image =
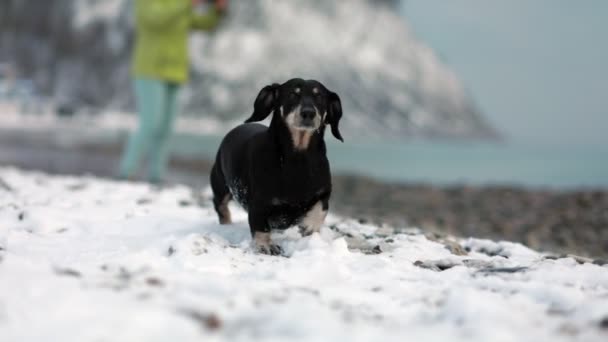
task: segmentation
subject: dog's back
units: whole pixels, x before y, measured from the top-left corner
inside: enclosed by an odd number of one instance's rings
[[[254,141],[267,131],[267,127],[261,124],[255,123],[247,123],[238,126],[230,131],[224,138],[221,143],[216,158],[216,165],[220,166],[225,177],[229,180],[243,177],[240,173],[243,164],[247,163],[249,158],[247,155],[250,147],[254,145]]]

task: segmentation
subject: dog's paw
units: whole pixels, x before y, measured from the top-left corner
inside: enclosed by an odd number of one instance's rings
[[[282,248],[278,245],[272,244],[268,244],[270,245],[263,245],[257,246],[257,249],[258,253],[276,256],[281,254],[282,256],[283,252]]]
[[[308,236],[312,234],[312,230],[310,229],[306,226],[300,226],[302,225],[298,226],[298,230],[301,236]]]
[[[254,235],[253,240],[256,251],[263,254],[274,255],[281,255],[283,252],[282,248],[278,245],[272,243],[271,236],[269,232],[256,232]]]

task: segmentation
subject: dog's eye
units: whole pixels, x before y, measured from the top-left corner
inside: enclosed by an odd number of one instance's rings
[[[313,95],[316,99],[319,99],[321,95],[321,91],[320,93],[319,88],[315,87],[312,91]]]

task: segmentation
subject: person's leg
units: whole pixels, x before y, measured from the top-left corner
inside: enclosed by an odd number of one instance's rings
[[[134,82],[134,86],[136,103],[139,120],[139,126],[137,130],[132,133],[123,154],[119,170],[119,176],[126,179],[134,176],[140,160],[148,153],[151,144],[154,137],[155,129],[160,118],[162,109],[165,107],[165,101],[163,83],[157,80],[136,78]]]
[[[152,149],[149,162],[149,180],[156,183],[161,182],[165,174],[169,157],[170,145],[170,139],[173,126],[177,114],[178,106],[178,95],[179,85],[172,83],[165,83],[165,95],[166,100],[164,104],[164,111],[155,132]]]

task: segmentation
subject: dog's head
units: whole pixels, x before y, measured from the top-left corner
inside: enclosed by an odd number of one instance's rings
[[[324,85],[317,81],[296,78],[281,84],[268,85],[261,90],[255,101],[253,115],[244,122],[262,121],[272,113],[279,116],[292,132],[310,133],[322,130],[327,123],[331,126],[331,131],[336,139],[343,141],[339,128],[339,122],[342,116],[342,110],[340,98],[337,94],[327,89]]]

